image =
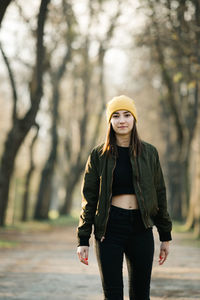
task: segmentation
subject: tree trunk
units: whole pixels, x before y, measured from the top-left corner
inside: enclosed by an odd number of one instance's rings
[[[41,182],[39,186],[39,189],[37,201],[34,214],[34,219],[38,219],[39,220],[48,218],[48,214],[50,205],[51,194],[52,184],[51,185],[53,173],[53,168],[55,160],[55,149],[52,149],[50,155],[42,172],[41,178]]]
[[[0,226],[5,225],[5,219],[9,196],[9,190],[10,182],[14,167],[15,159],[18,151],[27,134],[32,126],[33,126],[43,92],[42,80],[43,78],[43,68],[44,48],[43,43],[44,27],[47,11],[47,7],[50,1],[51,0],[42,0],[41,2],[39,15],[38,18],[37,45],[36,66],[34,72],[31,87],[31,107],[23,119],[18,119],[14,113],[13,118],[13,125],[10,131],[6,140],[5,145],[4,151],[2,156],[0,172]]]
[[[26,178],[25,187],[25,192],[23,197],[22,214],[21,220],[23,221],[27,221],[28,215],[29,201],[30,195],[29,195],[31,179],[35,168],[33,158],[33,151],[34,145],[36,141],[38,136],[39,127],[36,123],[35,125],[36,129],[37,130],[30,147],[30,167],[27,174]]]
[[[68,31],[66,34],[66,51],[61,63],[58,67],[55,73],[51,73],[53,90],[52,103],[53,106],[52,111],[52,120],[51,137],[52,137],[50,153],[42,173],[41,183],[39,187],[37,202],[36,204],[34,218],[37,219],[47,219],[49,210],[51,203],[51,197],[52,193],[51,192],[53,187],[52,182],[53,178],[54,170],[56,163],[58,143],[58,134],[57,130],[58,124],[57,126],[59,115],[59,111],[60,94],[59,90],[60,86],[59,85],[66,71],[67,65],[71,58],[72,49],[71,46],[74,37],[69,34],[72,29],[73,23],[73,15],[71,6],[63,2],[63,10],[65,14],[67,19],[66,21],[68,25]]]
[[[172,123],[172,119],[170,116],[171,112],[165,100],[160,98],[161,114],[161,118],[169,122],[168,128],[164,130],[164,137],[166,141],[165,160],[166,164],[167,176],[167,185],[168,189],[167,191],[169,207],[169,210],[172,217],[180,221],[187,215],[187,211],[189,203],[189,196],[190,192],[189,181],[189,173],[188,169],[190,152],[188,149],[190,149],[190,140],[186,142],[186,146],[183,146],[183,144],[179,145],[176,140],[172,133],[173,127]],[[183,139],[186,139],[185,135],[183,135]]]
[[[187,230],[192,229],[194,229],[194,233],[197,238],[200,238],[200,185],[200,134],[199,136],[200,128],[200,117],[199,117],[194,140],[192,145],[191,166],[190,175],[191,173],[191,194],[190,198],[189,211],[186,222],[185,226]]]
[[[177,158],[178,159],[174,162],[169,162],[170,176],[169,180],[170,192],[170,208],[172,217],[177,220],[181,221],[186,217],[188,208],[189,191],[188,168],[188,157],[184,162]]]
[[[59,89],[57,80],[54,86],[53,105],[52,114],[53,118],[51,132],[52,139],[50,153],[43,170],[42,173],[41,178],[41,182],[39,186],[39,190],[34,214],[34,219],[48,219],[48,213],[49,211],[51,198],[52,182],[54,170],[54,167],[56,163],[57,154],[58,138],[57,127],[58,117],[59,97],[60,99],[59,93]]]
[[[84,169],[84,164],[81,169],[73,168],[73,174],[72,176],[68,176],[67,181],[66,190],[66,194],[64,203],[60,211],[61,215],[69,215],[71,212],[73,200],[73,193],[74,189],[78,182],[80,178],[80,175]]]
[[[199,202],[200,196],[200,150],[196,147],[194,147],[193,158],[192,156],[193,164],[191,180],[192,181],[191,185],[192,187],[190,201],[189,210],[185,226],[186,230],[194,229],[194,235],[198,238],[200,238],[200,200]],[[200,143],[199,141],[198,146],[200,149]]]
[[[70,215],[72,207],[73,199],[73,194],[74,188],[72,187],[68,187],[68,189],[66,189],[67,194],[66,195],[65,199],[64,204],[61,209],[60,212],[61,215]]]
[[[22,132],[18,121],[17,120],[14,126],[11,130],[7,138],[5,145],[5,149],[2,158],[1,162],[0,177],[0,225],[3,226],[5,222],[6,211],[7,209],[9,192],[9,188],[10,182],[14,167],[15,158],[19,149],[19,148],[23,141],[27,133],[26,131]]]

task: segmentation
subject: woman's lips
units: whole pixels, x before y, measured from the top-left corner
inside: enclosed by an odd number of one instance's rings
[[[127,128],[127,126],[121,126],[118,128]]]

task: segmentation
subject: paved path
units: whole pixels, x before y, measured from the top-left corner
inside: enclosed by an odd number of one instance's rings
[[[76,251],[75,228],[71,227],[58,229],[48,232],[31,233],[12,235],[4,238],[14,239],[20,241],[20,245],[12,249],[0,249],[0,300],[60,300],[102,300],[101,284],[93,248],[90,246],[89,267],[78,262]],[[159,266],[157,261],[159,248],[157,233],[155,232],[156,249],[155,256],[151,288],[151,300],[166,299],[175,300],[179,299],[186,300],[193,300],[200,299],[200,248],[183,244],[182,240],[185,234],[174,234],[173,242],[171,245],[171,251],[168,260],[163,266]],[[128,300],[127,275],[126,265],[124,265],[125,300]]]

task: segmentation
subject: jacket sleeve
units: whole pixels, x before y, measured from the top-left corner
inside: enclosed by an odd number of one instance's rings
[[[98,200],[99,190],[99,177],[97,167],[95,163],[96,162],[95,157],[95,151],[93,150],[89,156],[86,164],[84,174],[81,191],[82,199],[82,208],[79,221],[79,224],[77,228],[78,246],[89,246],[89,241],[91,234],[92,230],[92,226],[94,222],[94,218],[96,210]]]
[[[163,174],[159,158],[158,152],[156,149],[156,161],[155,166],[156,164],[155,173],[155,185],[157,197],[158,205],[158,213],[153,217],[154,223],[157,228],[159,235],[160,241],[167,241],[172,240],[171,233],[172,228],[172,224],[167,208],[166,185],[165,187],[165,184]]]

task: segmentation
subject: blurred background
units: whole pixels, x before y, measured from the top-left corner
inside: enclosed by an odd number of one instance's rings
[[[166,181],[169,211],[173,219],[184,224],[186,230],[192,230],[196,237],[200,237],[200,101],[200,0],[194,0],[134,0],[37,0],[21,1],[1,0],[0,5],[0,226],[13,225],[23,221],[55,219],[70,216],[77,218],[81,208],[81,184],[86,161],[91,150],[94,146],[104,141],[107,127],[105,113],[105,105],[112,97],[122,94],[132,97],[135,101],[138,113],[138,130],[141,138],[157,147]]]

